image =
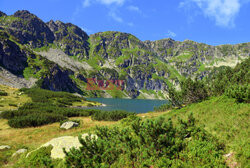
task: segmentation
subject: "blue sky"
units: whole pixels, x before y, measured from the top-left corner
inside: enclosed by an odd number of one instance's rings
[[[141,40],[157,40],[170,37],[176,40],[181,41],[188,39],[213,45],[228,44],[233,44],[246,42],[250,42],[250,0],[0,0],[0,10],[10,15],[19,10],[24,9],[28,10],[36,15],[46,22],[52,19],[75,24],[83,29],[89,34],[111,30],[114,30],[133,34]]]

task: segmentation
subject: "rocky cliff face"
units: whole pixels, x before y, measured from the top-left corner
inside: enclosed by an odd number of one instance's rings
[[[48,25],[48,26],[53,33],[54,33],[55,39],[54,43],[60,47],[65,53],[71,56],[77,56],[79,59],[88,58],[88,56],[89,44],[87,40],[88,40],[89,36],[83,31],[78,27],[70,23],[66,23],[66,24],[60,21],[53,22],[55,21],[52,20],[46,24]]]
[[[24,70],[26,66],[27,68],[27,59],[26,55],[20,48],[17,44],[10,40],[8,34],[4,32],[0,32],[0,65],[11,72],[16,74],[18,75],[22,75]]]
[[[50,21],[46,24],[36,16],[27,11],[18,11],[13,15],[8,16],[0,11],[0,65],[7,70],[15,74],[19,74],[27,79],[34,78],[38,79],[37,84],[44,88],[57,91],[63,91],[83,93],[88,96],[126,97],[139,98],[166,98],[168,87],[172,85],[178,88],[180,81],[187,77],[195,77],[202,78],[211,72],[212,68],[224,65],[229,66],[233,66],[242,60],[250,56],[250,43],[246,43],[234,45],[229,45],[213,46],[188,40],[181,42],[169,38],[155,41],[141,41],[133,35],[114,31],[100,32],[89,36],[78,27],[70,23],[64,23],[60,21]],[[87,78],[95,78],[107,80],[113,80],[117,79],[126,81],[123,90],[95,91],[86,90],[86,86]]]
[[[28,11],[24,10],[25,11],[17,11],[14,15],[6,16],[2,16],[0,22],[0,26],[4,28],[9,34],[15,37],[17,41],[21,44],[27,44],[33,47],[41,47],[48,44],[48,43],[52,43],[54,39],[54,35],[53,34],[45,23],[36,16],[32,14]]]
[[[200,73],[205,70],[206,67],[210,67],[214,66],[218,62],[222,62],[226,63],[228,60],[228,65],[236,65],[236,64],[240,58],[246,58],[250,56],[250,43],[245,43],[234,45],[227,45],[213,46],[201,43],[198,43],[190,40],[186,40],[182,42],[175,41],[171,39],[162,39],[164,40],[152,41],[154,42],[149,41],[145,41],[145,44],[162,59],[168,63],[174,65],[182,75],[187,76],[191,76],[196,73]],[[237,61],[234,64],[233,61]]]
[[[64,91],[74,93],[82,93],[82,92],[76,85],[69,76],[75,74],[71,71],[67,70],[63,70],[57,65],[55,64],[50,67],[49,72],[47,75],[42,78],[42,83],[41,87],[45,89],[48,89],[54,91]]]

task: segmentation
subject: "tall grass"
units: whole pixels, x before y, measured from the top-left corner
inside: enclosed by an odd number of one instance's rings
[[[236,99],[229,98],[226,96],[221,96],[219,97],[213,97],[208,100],[202,102],[189,105],[181,109],[176,109],[169,112],[164,116],[173,118],[176,122],[180,118],[186,118],[192,112],[197,120],[197,124],[200,126],[204,126],[207,131],[211,133],[215,136],[221,141],[225,143],[228,154],[230,152],[236,152],[236,157],[238,161],[241,165],[241,167],[246,167],[250,164],[249,160],[250,154],[250,146],[249,142],[250,134],[249,124],[250,112],[250,105],[246,103],[238,103]]]

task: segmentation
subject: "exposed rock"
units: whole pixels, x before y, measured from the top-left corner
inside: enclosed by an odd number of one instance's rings
[[[19,155],[23,153],[27,152],[27,149],[20,149],[16,151],[12,156],[13,157],[17,155]]]
[[[43,78],[42,88],[47,89],[54,91],[64,91],[73,93],[77,92],[78,93],[82,93],[81,91],[72,80],[69,76],[69,75],[73,75],[73,72],[69,70],[63,70],[56,64],[52,66],[50,70],[50,73],[45,76],[45,78]]]
[[[68,122],[64,122],[60,127],[62,129],[66,129],[66,130],[79,126],[79,123],[71,121],[66,121]]]
[[[10,149],[11,147],[7,145],[1,145],[0,148],[0,150]]]
[[[28,11],[26,10],[18,10],[14,15],[10,16],[6,16],[6,17],[10,17],[12,18],[10,22],[1,22],[0,25],[1,26],[3,27],[22,44],[28,44],[32,46],[33,47],[41,47],[48,44],[49,43],[53,43],[54,37],[53,33],[50,30],[46,24],[36,16]]]
[[[60,66],[71,70],[74,71],[92,70],[94,69],[85,62],[80,62],[76,60],[75,60],[71,57],[70,57],[61,50],[59,49],[55,49],[51,48],[47,51],[38,52],[38,54],[39,54],[56,63]]]
[[[5,16],[7,16],[4,12],[0,11],[0,17]]]
[[[35,85],[35,84],[37,80],[38,79],[32,78],[31,78],[28,80],[27,80],[22,77],[17,76],[8,71],[1,67],[0,68],[0,84],[10,86],[16,88],[29,88]]]
[[[73,95],[83,98],[85,97],[77,93],[73,93]]]
[[[56,44],[57,44],[62,48],[65,53],[71,56],[78,56],[79,59],[86,58],[88,58],[89,45],[87,39],[88,41],[89,36],[80,28],[70,23],[64,23],[60,21],[55,21],[55,23],[52,19],[51,21],[47,23],[48,26],[53,33],[54,33],[55,39]]]
[[[0,32],[0,65],[13,73],[18,75],[23,73],[23,71],[27,65],[27,57],[25,53],[21,51],[21,50],[17,44],[9,40],[9,36],[6,34],[8,33]]]
[[[69,151],[72,147],[77,148],[81,147],[81,145],[78,139],[78,137],[68,136],[65,136],[61,137],[55,138],[51,140],[42,146],[43,147],[51,145],[53,146],[53,148],[51,152],[51,157],[55,159],[59,158],[60,159],[64,158],[65,156],[64,151],[63,153],[63,149],[64,147],[66,151]],[[82,137],[83,138],[84,138],[89,135],[87,134],[83,134]],[[97,138],[97,136],[95,135],[91,135],[91,138]]]

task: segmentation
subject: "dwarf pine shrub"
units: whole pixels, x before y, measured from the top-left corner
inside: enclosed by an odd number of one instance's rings
[[[68,152],[64,151],[66,155],[65,159],[67,167],[134,167],[138,168],[143,167],[226,167],[223,157],[223,145],[220,143],[203,129],[196,127],[194,118],[191,115],[187,121],[180,120],[176,127],[171,120],[166,121],[164,118],[142,120],[137,118],[127,127],[117,128],[119,127],[97,127],[94,133],[99,138],[94,138],[90,136],[83,139],[79,136],[80,143],[82,144],[82,147],[78,149],[73,148]]]

